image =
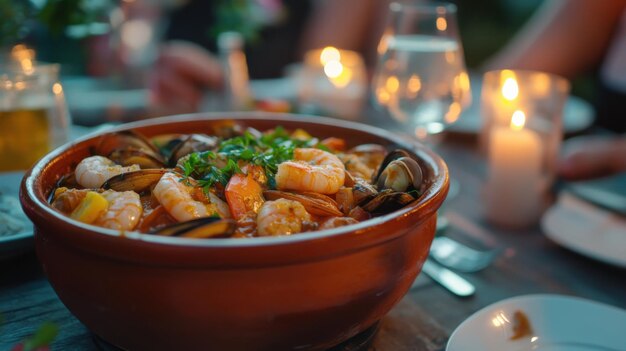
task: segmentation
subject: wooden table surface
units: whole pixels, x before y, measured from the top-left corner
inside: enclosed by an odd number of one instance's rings
[[[482,215],[483,207],[480,194],[485,172],[484,158],[478,153],[474,139],[456,136],[447,138],[439,147],[439,151],[447,162],[452,176],[459,181],[461,186],[459,195],[445,205],[445,213],[452,226],[446,234],[471,245],[502,248],[504,253],[489,267],[481,272],[462,275],[478,287],[474,297],[462,299],[454,296],[423,275],[418,278],[408,294],[382,321],[370,351],[443,350],[450,334],[462,321],[481,308],[503,299],[524,294],[547,293],[578,296],[626,308],[626,271],[594,261],[564,249],[547,239],[538,227],[523,231],[499,230],[486,223]],[[56,322],[60,328],[60,333],[53,345],[52,350],[98,350],[89,332],[60,302],[42,272],[34,252],[0,263],[0,311],[5,323],[0,329],[0,350],[6,350],[30,334],[44,321]]]

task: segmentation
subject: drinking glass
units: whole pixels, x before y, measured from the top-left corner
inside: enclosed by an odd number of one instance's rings
[[[462,111],[471,104],[471,91],[456,19],[457,8],[454,4],[439,2],[423,4],[392,2],[389,7],[387,24],[378,46],[378,61],[373,80],[372,91],[375,105],[384,108],[392,118],[398,122],[403,132],[423,142],[434,142],[432,136],[443,132],[448,124],[454,123],[459,117]],[[450,188],[447,200],[451,199],[459,192],[460,184],[456,179],[450,177]]]
[[[62,144],[67,141],[70,120],[62,87],[58,80],[59,64],[39,64],[29,60],[28,62],[10,62],[5,65],[0,66],[0,171],[24,170],[30,167],[40,158],[53,148]]]
[[[465,65],[462,47],[459,39],[455,5],[446,3],[418,4],[390,3],[387,26],[378,47],[378,61],[373,83],[374,102],[386,109],[393,118],[401,124],[403,130],[408,131],[419,139],[442,132],[446,125],[457,120],[460,114],[471,102],[470,84]]]

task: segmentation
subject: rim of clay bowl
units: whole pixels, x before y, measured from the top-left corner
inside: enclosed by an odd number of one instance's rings
[[[424,210],[430,202],[442,201],[446,194],[448,182],[448,169],[443,159],[421,143],[407,141],[395,134],[379,128],[359,123],[324,117],[303,115],[260,112],[209,112],[168,116],[128,123],[100,132],[93,133],[63,145],[52,151],[37,162],[26,174],[23,183],[29,201],[49,215],[49,220],[66,222],[83,230],[115,237],[121,237],[119,231],[86,224],[72,219],[52,208],[45,197],[44,189],[36,189],[36,181],[49,163],[76,145],[88,140],[112,132],[172,123],[203,120],[211,121],[218,120],[272,120],[278,123],[295,121],[352,129],[382,138],[408,149],[434,169],[434,181],[419,199],[399,210],[355,224],[297,235],[270,237],[238,238],[217,238],[201,239],[159,236],[134,232],[127,232],[122,235],[126,239],[134,239],[149,243],[197,247],[248,247],[280,245],[331,237],[385,223],[420,210],[424,212],[419,218],[424,217],[437,209]]]

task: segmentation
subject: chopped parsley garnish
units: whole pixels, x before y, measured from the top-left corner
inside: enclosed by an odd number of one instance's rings
[[[206,191],[217,182],[225,186],[234,173],[242,173],[240,163],[256,165],[262,167],[268,179],[269,188],[275,188],[275,182],[274,178],[280,163],[293,159],[294,149],[302,147],[321,147],[317,139],[312,137],[304,138],[294,138],[283,128],[279,126],[271,132],[258,137],[247,131],[243,135],[224,140],[220,144],[217,152],[206,151],[193,153],[181,164],[185,177],[191,177],[197,180]]]

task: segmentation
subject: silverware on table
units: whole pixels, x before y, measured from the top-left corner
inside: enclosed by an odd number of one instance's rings
[[[442,236],[438,236],[433,239],[430,251],[430,257],[442,265],[460,272],[470,273],[479,271],[489,266],[499,254],[502,250],[476,250],[458,242],[448,237]]]
[[[435,281],[454,294],[460,297],[469,297],[475,293],[475,286],[456,273],[436,263],[429,259],[427,259],[422,267],[422,271]]]
[[[479,250],[469,247],[455,240],[442,235],[451,225],[449,220],[444,215],[439,215],[436,230],[436,236],[432,243],[429,256],[442,265],[448,268],[465,273],[471,273],[479,271],[489,266],[502,251],[501,249]]]

